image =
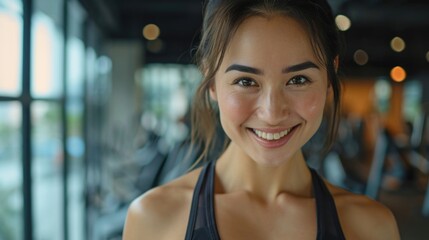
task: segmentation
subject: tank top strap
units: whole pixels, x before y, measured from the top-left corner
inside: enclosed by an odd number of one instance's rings
[[[316,206],[317,222],[317,240],[345,240],[344,234],[343,234],[335,204],[335,202],[332,196],[321,177],[318,175],[316,171],[310,168],[311,173],[313,182],[313,190],[315,197]]]
[[[185,240],[220,240],[216,226],[214,207],[214,185],[215,169],[215,165],[214,161],[209,161],[202,169],[196,184],[193,195],[191,209],[186,233]]]

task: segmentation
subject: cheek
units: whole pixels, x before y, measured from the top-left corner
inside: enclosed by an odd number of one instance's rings
[[[326,99],[326,94],[319,92],[316,93],[311,93],[306,96],[308,97],[302,98],[306,100],[304,100],[299,102],[297,108],[297,109],[301,109],[301,115],[308,120],[314,120],[321,121],[321,120],[323,116]]]
[[[252,100],[247,98],[244,96],[240,96],[234,93],[230,94],[220,95],[218,101],[220,111],[221,115],[222,121],[226,121],[235,123],[240,124],[244,121],[251,115],[252,111]]]

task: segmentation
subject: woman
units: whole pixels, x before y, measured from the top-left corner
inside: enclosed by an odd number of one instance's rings
[[[148,192],[131,203],[124,230],[124,240],[145,239],[265,239],[400,239],[393,214],[382,205],[363,196],[353,194],[327,183],[306,165],[301,148],[317,131],[325,113],[331,120],[326,139],[329,144],[335,135],[339,114],[340,84],[336,74],[338,63],[338,36],[331,10],[326,0],[252,0],[242,1],[221,0],[209,2],[206,7],[201,42],[198,49],[197,56],[204,78],[197,92],[194,109],[194,140],[201,140],[205,147],[201,159],[208,158],[213,140],[216,118],[220,118],[221,125],[229,139],[225,149],[216,161],[211,161],[202,168],[194,170],[172,182]],[[328,114],[325,108],[333,110]]]

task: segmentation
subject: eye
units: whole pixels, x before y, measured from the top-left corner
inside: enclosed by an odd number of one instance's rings
[[[256,86],[257,84],[254,80],[247,78],[241,78],[234,81],[234,84],[244,87],[249,87]]]
[[[309,81],[308,78],[304,76],[300,75],[298,76],[296,76],[292,78],[288,81],[287,85],[293,85],[302,86],[310,83],[310,79]]]

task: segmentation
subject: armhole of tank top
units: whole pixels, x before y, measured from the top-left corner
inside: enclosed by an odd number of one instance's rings
[[[191,209],[190,211],[188,223],[185,238],[185,240],[192,240],[195,224],[198,212],[198,208],[199,200],[200,195],[202,186],[205,181],[206,177],[207,168],[208,164],[202,168],[202,169],[196,184],[193,194],[191,205]]]

